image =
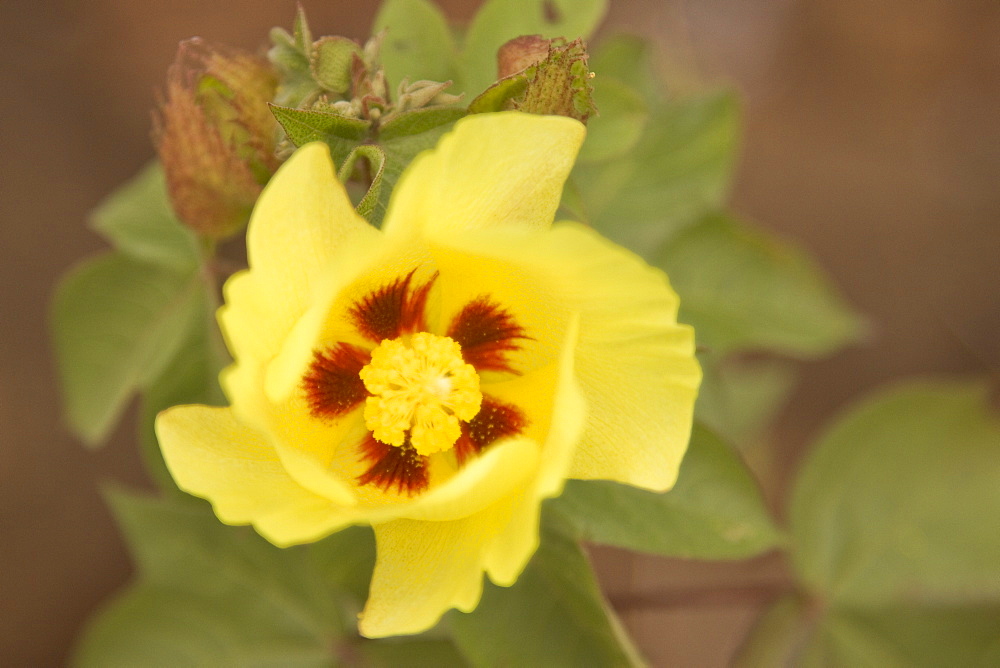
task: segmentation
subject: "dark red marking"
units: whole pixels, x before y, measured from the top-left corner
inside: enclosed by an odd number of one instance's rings
[[[470,420],[461,424],[462,433],[454,446],[456,457],[460,465],[474,455],[478,454],[497,440],[522,433],[528,424],[527,418],[519,408],[484,395],[479,412]]]
[[[345,343],[339,343],[323,351],[314,351],[313,360],[302,382],[310,408],[310,412],[314,417],[332,418],[345,414],[359,405],[369,394],[358,373],[370,362],[370,352],[358,346]]]
[[[518,340],[530,339],[511,313],[483,295],[468,303],[453,320],[446,335],[460,344],[465,362],[471,364],[479,371],[502,371],[517,373],[511,366],[507,358],[507,353],[521,349]]]
[[[424,311],[429,293],[437,277],[437,272],[424,284],[411,290],[410,286],[416,269],[408,274],[374,291],[358,302],[349,311],[355,326],[364,337],[376,343],[389,339],[395,339],[404,334],[426,330],[426,324]]]
[[[427,457],[419,455],[410,444],[408,439],[399,447],[383,443],[369,433],[361,445],[363,459],[372,463],[367,471],[357,478],[359,485],[374,484],[385,492],[394,487],[397,493],[405,493],[411,496],[426,489],[429,483]]]

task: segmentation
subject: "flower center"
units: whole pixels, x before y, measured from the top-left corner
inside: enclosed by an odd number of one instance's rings
[[[479,388],[479,378],[474,367],[464,362],[460,345],[451,338],[425,333],[417,333],[410,337],[408,346],[401,338],[383,341],[372,353],[370,363],[360,370],[359,375],[369,393],[364,410],[366,425],[378,441],[395,446],[403,446],[409,430],[409,443],[419,454],[425,456],[450,449],[461,435],[460,421],[469,421],[479,412],[483,398]]]

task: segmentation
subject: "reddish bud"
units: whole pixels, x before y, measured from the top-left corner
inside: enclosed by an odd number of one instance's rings
[[[501,46],[498,52],[498,79],[502,79],[519,72],[546,59],[549,54],[551,40],[545,39],[538,35],[525,35],[510,40]]]
[[[244,52],[210,46],[196,38],[181,43],[176,60],[168,72],[166,96],[154,118],[154,139],[165,173],[172,204],[179,218],[201,236],[218,240],[238,231],[245,223],[260,191],[279,164],[275,155],[275,122],[267,106],[275,94],[277,81],[275,73],[266,61]]]

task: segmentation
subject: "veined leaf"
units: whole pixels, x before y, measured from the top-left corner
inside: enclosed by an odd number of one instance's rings
[[[805,358],[825,355],[858,338],[862,330],[862,322],[842,300],[820,270],[805,253],[760,231],[754,231],[720,214],[705,219],[681,234],[660,251],[654,262],[667,272],[681,299],[680,319],[694,326],[699,344],[707,346],[718,356],[734,350],[759,349]]]
[[[382,4],[373,26],[373,32],[387,31],[380,54],[382,64],[391,87],[397,87],[405,77],[411,81],[426,80],[442,82],[454,79],[456,74],[457,51],[453,36],[446,18],[436,6],[427,0],[388,0]]]
[[[177,665],[320,666],[333,664],[338,640],[346,628],[327,583],[313,566],[306,548],[277,549],[246,527],[228,527],[220,524],[204,504],[193,501],[163,501],[118,491],[109,493],[109,499],[139,568],[138,582],[117,599],[89,627],[78,650],[76,663],[83,666]]]
[[[781,657],[783,663],[807,666],[852,665],[893,666],[991,666],[1000,662],[1000,540],[996,519],[1000,514],[1000,418],[988,407],[986,384],[956,381],[914,382],[883,391],[849,411],[823,436],[805,463],[793,491],[790,510],[793,564],[805,596],[780,600],[754,632],[746,646],[743,665],[765,665],[753,660],[768,656]]]
[[[693,98],[680,98],[652,111],[644,131],[632,150],[618,159],[605,162],[577,163],[570,178],[580,196],[587,221],[608,238],[646,257],[681,230],[722,207],[728,194],[736,151],[738,128],[738,106],[734,96],[724,92]]]
[[[804,583],[837,604],[864,606],[977,603],[1000,604],[1000,533],[997,522],[1000,506],[1000,419],[987,409],[985,386],[973,382],[916,383],[881,393],[848,413],[822,438],[805,463],[795,487],[790,509],[791,528],[796,542],[793,562]]]
[[[192,404],[222,405],[226,402],[218,381],[220,371],[230,359],[223,342],[215,318],[215,299],[210,286],[203,284],[195,297],[196,303],[192,307],[195,314],[190,321],[189,328],[175,354],[164,366],[159,376],[151,380],[142,394],[140,416],[140,443],[149,473],[164,491],[177,492],[176,487],[165,465],[154,431],[155,416],[161,411],[174,405]]]
[[[330,145],[332,157],[337,165],[342,164],[352,149],[366,137],[371,123],[366,120],[346,117],[333,112],[296,109],[271,104],[270,108],[273,114],[286,133],[290,141],[298,147],[313,141],[322,141]]]
[[[75,433],[89,445],[98,445],[105,439],[134,392],[156,378],[181,345],[193,319],[199,316],[201,281],[196,273],[184,273],[134,260],[118,253],[110,253],[87,261],[64,277],[54,297],[52,315],[53,334],[69,423]]]
[[[569,481],[561,497],[550,502],[553,511],[569,519],[585,540],[651,553],[675,557],[709,559],[734,559],[750,557],[776,547],[781,541],[781,534],[772,522],[753,478],[734,452],[705,429],[696,426],[675,487],[667,493],[655,493],[608,481]]]
[[[369,144],[363,144],[355,147],[348,156],[339,170],[338,177],[342,183],[346,183],[354,171],[359,158],[365,160],[371,173],[371,181],[367,190],[355,208],[360,215],[369,218],[377,206],[381,189],[386,160],[385,152],[377,145]]]
[[[157,162],[153,162],[102,202],[91,216],[91,226],[123,253],[135,259],[181,271],[192,270],[198,265],[200,256],[198,241],[194,233],[180,223],[174,214],[168,196],[162,168]]]

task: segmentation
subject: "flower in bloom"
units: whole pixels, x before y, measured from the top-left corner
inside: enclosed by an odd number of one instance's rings
[[[250,268],[228,280],[219,319],[235,361],[221,376],[231,407],[179,406],[161,413],[155,426],[166,461],[180,488],[209,499],[222,522],[252,525],[279,546],[312,541],[348,525],[371,524],[376,535],[377,561],[359,629],[371,637],[423,632],[449,608],[473,610],[481,594],[483,572],[499,585],[512,585],[537,547],[540,502],[560,493],[566,478],[614,480],[656,491],[671,488],[687,443],[700,372],[693,354],[693,331],[676,323],[677,299],[663,274],[578,223],[552,223],[564,182],[585,134],[576,120],[506,112],[473,116],[458,122],[434,149],[418,156],[399,180],[380,231],[355,214],[324,145],[310,144],[297,151],[265,187],[252,215],[247,239]]]

